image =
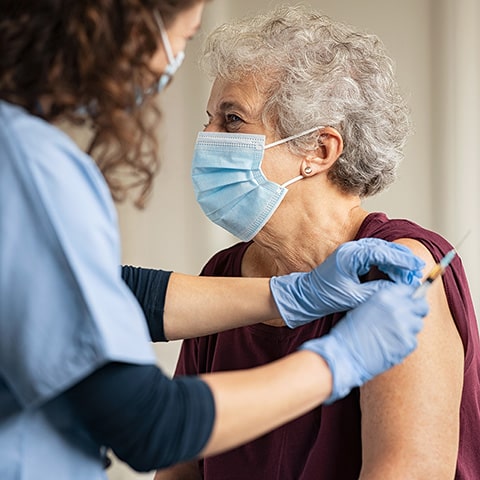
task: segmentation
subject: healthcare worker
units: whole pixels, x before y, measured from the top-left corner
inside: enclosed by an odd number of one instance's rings
[[[186,42],[198,29],[204,2],[199,0],[14,0],[0,3],[0,476],[1,480],[103,479],[106,448],[137,470],[150,470],[195,457],[215,454],[258,436],[310,410],[324,401],[332,402],[397,363],[415,348],[417,336],[428,308],[425,300],[411,298],[423,264],[404,247],[372,239],[344,244],[314,271],[269,279],[235,279],[201,278],[153,270],[150,285],[158,299],[153,311],[144,313],[121,277],[119,237],[113,199],[125,195],[124,171],[129,169],[135,185],[141,188],[138,204],[144,201],[156,169],[152,118],[158,120],[152,99],[169,81],[182,59]],[[327,336],[307,342],[298,351],[272,364],[249,370],[170,380],[156,367],[151,341],[197,336],[281,316],[291,328],[337,310],[350,310],[345,319]],[[81,151],[71,139],[55,126],[57,120],[89,124],[94,138],[87,154]],[[360,284],[358,277],[375,265],[393,280]],[[128,276],[134,284],[136,276],[133,269]]]

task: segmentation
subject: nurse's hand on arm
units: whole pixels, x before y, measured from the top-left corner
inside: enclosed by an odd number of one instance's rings
[[[326,336],[306,342],[297,352],[270,364],[243,371],[220,373],[202,376],[213,392],[216,406],[216,415],[213,433],[201,455],[212,455],[236,446],[262,434],[307,412],[324,402],[331,403],[347,395],[352,388],[362,385],[370,379],[397,364],[416,347],[418,334],[423,325],[423,318],[428,312],[428,304],[424,298],[412,299],[415,287],[404,285],[390,285],[375,294],[365,303],[350,312]]]
[[[423,317],[428,313],[428,306],[424,298],[412,299],[414,287],[405,285],[391,285],[376,294],[364,304],[351,311],[324,337],[306,342],[298,352],[270,364],[243,371],[210,374],[201,377],[210,387],[215,399],[216,416],[212,435],[199,456],[205,456],[217,454],[263,434],[307,412],[324,402],[331,403],[348,394],[351,389],[362,384],[398,363],[416,347],[418,334],[423,324]],[[166,480],[178,478],[178,468],[192,475],[184,478],[195,479],[196,472],[187,465],[158,472],[155,480]]]
[[[389,282],[385,280],[361,283],[359,278],[375,266],[388,275],[395,282],[413,284],[421,275],[422,261],[406,247],[378,239],[368,238],[343,244],[320,265],[310,272],[295,273],[270,279],[264,278],[244,278],[198,277],[173,273],[170,277],[165,298],[159,297],[155,270],[123,268],[123,277],[141,304],[152,332],[161,324],[163,337],[170,340],[195,337],[265,321],[281,316],[289,327],[294,328],[334,312],[343,311],[356,307]],[[148,281],[141,281],[148,271]],[[151,335],[154,341],[163,339]]]

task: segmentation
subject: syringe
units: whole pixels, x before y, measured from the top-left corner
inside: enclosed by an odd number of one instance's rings
[[[413,295],[414,298],[417,298],[426,294],[426,292],[433,282],[444,273],[449,264],[450,264],[457,254],[457,249],[469,235],[470,231],[469,230],[459,243],[458,243],[456,248],[451,249],[430,271],[427,276],[419,287],[415,291]]]

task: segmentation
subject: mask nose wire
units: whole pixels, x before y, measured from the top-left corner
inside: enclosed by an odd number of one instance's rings
[[[323,126],[318,126],[294,135],[288,137],[274,142],[264,146],[264,150],[268,149],[287,142],[295,139],[313,132],[319,129],[324,128],[326,128]]]

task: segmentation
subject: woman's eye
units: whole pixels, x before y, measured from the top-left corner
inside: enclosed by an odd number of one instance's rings
[[[234,114],[228,114],[225,116],[226,124],[233,124],[244,121],[238,116],[239,115]]]

